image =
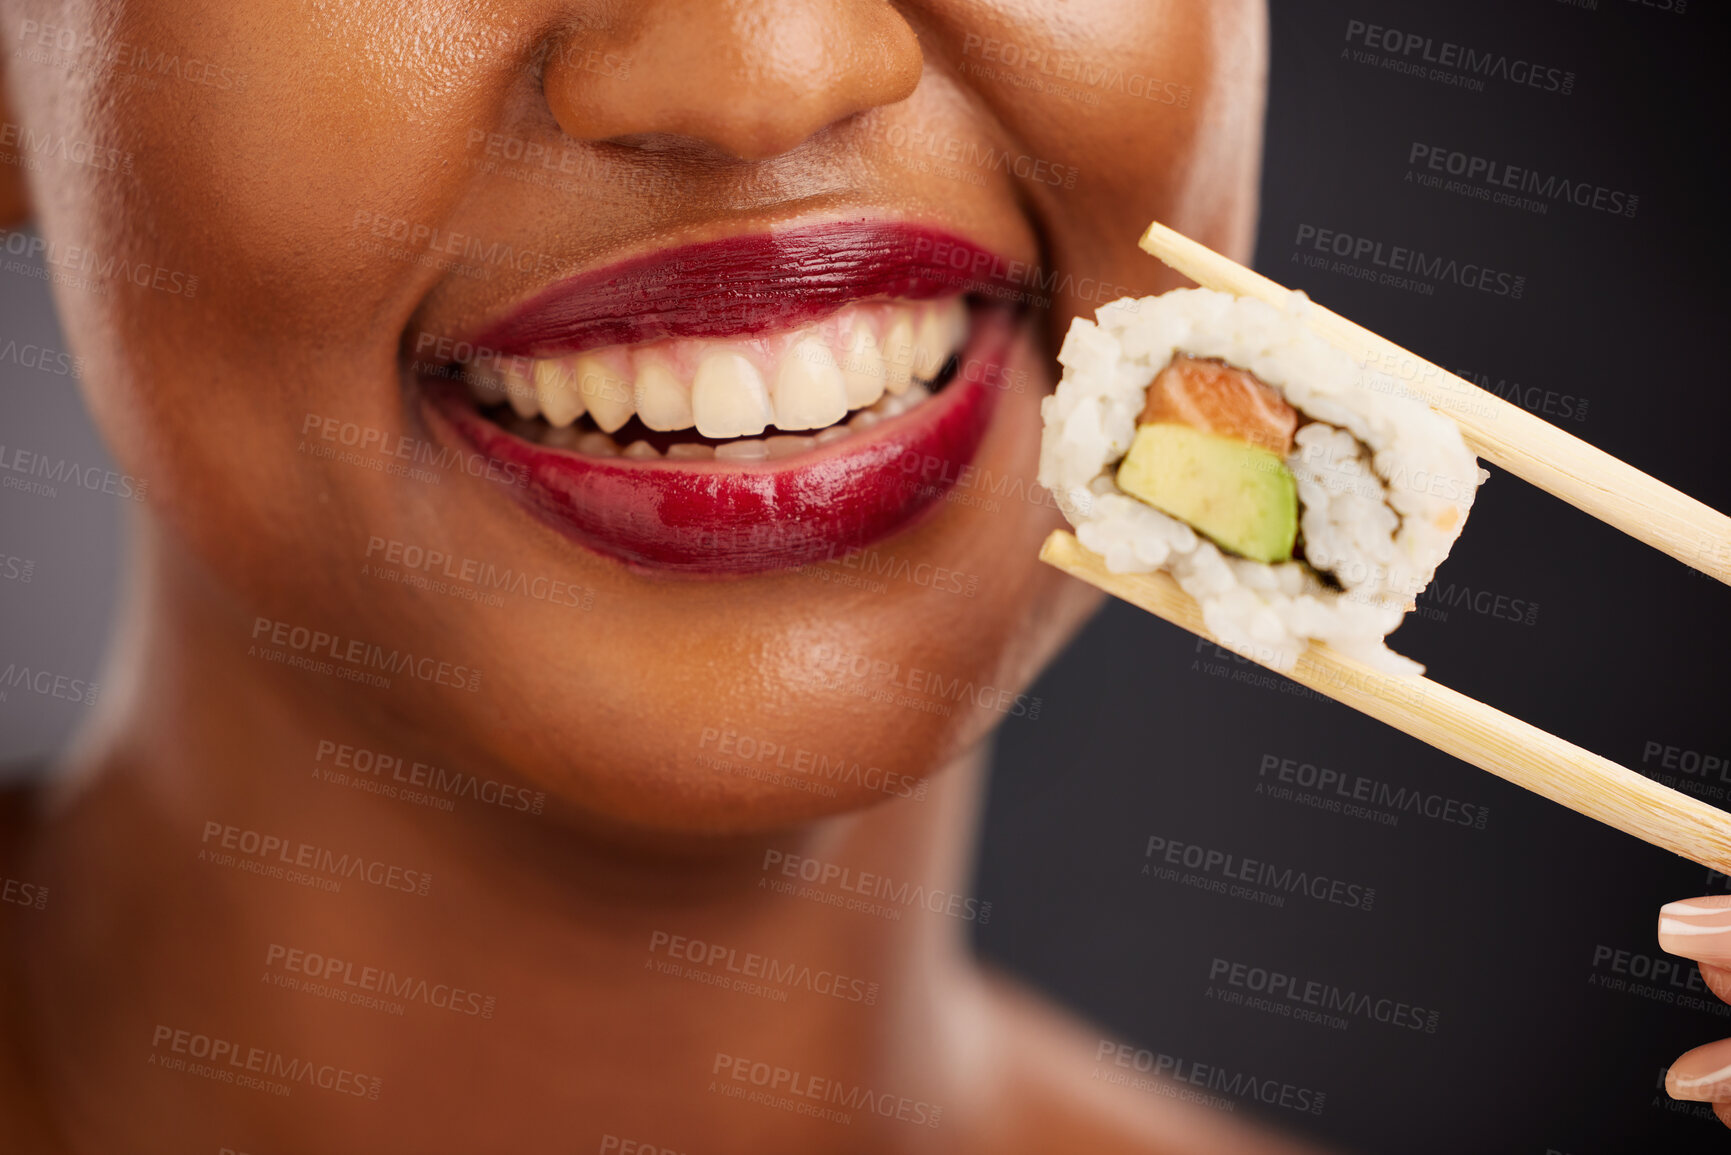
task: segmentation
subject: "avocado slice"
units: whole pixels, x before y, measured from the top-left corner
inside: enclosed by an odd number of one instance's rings
[[[1278,454],[1235,438],[1201,431],[1186,425],[1165,422],[1140,425],[1115,479],[1122,490],[1188,524],[1226,550],[1265,564],[1290,560],[1299,526],[1296,482]]]

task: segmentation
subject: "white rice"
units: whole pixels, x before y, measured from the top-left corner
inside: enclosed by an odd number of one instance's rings
[[[1065,371],[1054,395],[1045,399],[1039,481],[1051,491],[1082,542],[1118,574],[1167,570],[1201,606],[1208,629],[1224,644],[1275,668],[1288,669],[1312,638],[1389,673],[1419,673],[1423,666],[1390,651],[1384,643],[1448,554],[1484,477],[1454,424],[1414,398],[1395,380],[1359,364],[1309,331],[1300,319],[1311,304],[1302,293],[1291,293],[1284,308],[1199,288],[1112,302],[1097,311],[1097,322],[1075,319],[1058,357]],[[1216,359],[1249,372],[1281,393],[1305,418],[1286,463],[1297,481],[1303,561],[1264,564],[1225,553],[1186,525],[1118,489],[1115,470],[1131,444],[1152,378],[1178,354]],[[1323,583],[1317,571],[1327,572],[1342,588]]]

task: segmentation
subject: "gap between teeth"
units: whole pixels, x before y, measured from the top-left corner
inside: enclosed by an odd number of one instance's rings
[[[558,358],[508,361],[500,368],[472,364],[463,373],[475,398],[485,406],[506,403],[523,419],[540,418],[555,430],[567,430],[586,412],[603,434],[619,430],[635,415],[650,429],[664,432],[691,429],[709,439],[754,438],[769,428],[831,432],[853,411],[864,417],[885,399],[906,396],[920,382],[933,381],[949,358],[964,346],[968,328],[967,307],[960,296],[934,301],[888,301],[849,306],[816,323],[790,332],[743,340],[678,339],[631,347],[616,347]],[[722,445],[713,455],[729,458],[746,456],[752,447],[744,442],[737,448]],[[778,443],[789,439],[777,436],[756,444]],[[579,449],[586,435],[574,433]]]

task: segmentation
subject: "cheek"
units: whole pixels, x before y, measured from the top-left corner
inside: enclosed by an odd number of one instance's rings
[[[1266,10],[1261,0],[1042,0],[1038,2],[939,5],[951,15],[959,74],[1037,163],[1046,179],[1023,180],[1029,199],[1049,223],[1046,254],[1062,281],[1051,331],[1060,338],[1070,316],[1091,316],[1095,308],[1119,296],[1158,293],[1177,286],[1180,278],[1137,250],[1134,242],[1150,220],[1161,220],[1227,254],[1246,257],[1252,240],[1266,56]]]

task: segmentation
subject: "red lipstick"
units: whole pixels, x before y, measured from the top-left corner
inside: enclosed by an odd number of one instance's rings
[[[769,460],[709,460],[595,455],[538,443],[531,428],[521,436],[483,414],[461,384],[430,377],[423,380],[428,422],[436,435],[480,451],[528,480],[509,490],[536,518],[589,549],[643,570],[695,576],[748,575],[793,567],[845,553],[910,527],[936,506],[967,471],[987,433],[1016,326],[1014,308],[976,303],[970,307],[968,335],[936,393],[906,411],[829,443]],[[472,343],[496,356],[544,357],[670,338],[750,338],[815,321],[858,299],[935,297],[1003,285],[1006,260],[945,232],[879,222],[809,226],[667,250],[580,275],[545,291],[481,332]]]
[[[548,288],[477,334],[473,346],[504,356],[546,356],[675,337],[733,337],[797,326],[856,300],[874,297],[921,299],[964,293],[1015,300],[1018,270],[1028,267],[945,231],[884,221],[818,224],[723,239],[643,255],[573,277]]]

